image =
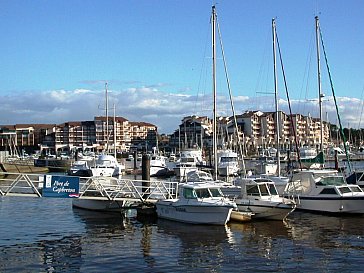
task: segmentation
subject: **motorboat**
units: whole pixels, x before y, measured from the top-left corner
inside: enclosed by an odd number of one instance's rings
[[[321,169],[323,170],[313,169],[301,170],[294,173],[291,178],[285,189],[284,196],[293,197],[297,204],[297,209],[323,213],[346,214],[364,214],[364,191],[357,185],[347,184],[343,175],[339,174],[336,170]]]
[[[212,174],[206,171],[202,170],[195,170],[187,173],[187,175],[184,181],[187,182],[208,182],[213,183],[219,187],[225,197],[232,199],[236,198],[236,197],[240,196],[241,192],[241,187],[239,186],[234,185],[233,183],[221,180],[214,180]]]
[[[284,220],[295,209],[296,205],[294,201],[290,199],[279,196],[275,184],[272,180],[265,178],[240,178],[234,183],[241,186],[241,195],[234,200],[237,206],[239,211],[248,212],[253,212],[252,219]]]
[[[93,176],[99,176],[116,177],[122,174],[125,169],[125,165],[118,162],[116,158],[115,157],[111,155],[102,154],[97,157],[97,158],[94,166],[91,167],[92,175]]]
[[[225,150],[227,149],[218,151],[217,155],[218,163],[218,174],[221,176],[231,176],[236,175],[239,173],[240,169],[239,164],[238,157],[237,153],[232,151],[233,150]]]
[[[158,217],[170,220],[193,224],[225,225],[229,220],[233,209],[236,208],[236,204],[232,201],[224,197],[220,189],[216,184],[208,182],[189,182],[185,183],[180,183],[178,187],[178,198],[174,199],[168,199],[158,200],[156,203],[156,209]]]
[[[83,209],[95,211],[101,211],[106,212],[104,211],[113,212],[119,212],[126,208],[125,207],[126,201],[120,201],[106,200],[86,199],[82,199],[74,198],[76,199],[72,199],[72,206],[81,209]]]
[[[250,178],[263,178],[268,179],[274,182],[276,189],[279,195],[282,196],[286,186],[289,180],[289,177],[280,175],[280,176],[273,174],[259,174],[255,175],[251,174],[247,177]]]
[[[181,150],[180,157],[177,161],[175,166],[173,169],[175,173],[175,175],[181,179],[185,178],[187,176],[188,172],[198,170],[198,166],[204,164],[204,162],[202,158],[202,150],[200,149],[186,149],[182,151]]]
[[[165,176],[169,174],[169,169],[167,166],[167,158],[163,156],[157,154],[153,154],[150,159],[150,176],[155,177],[161,176]]]
[[[119,212],[124,209],[128,203],[127,199],[123,200],[111,198],[114,194],[119,194],[118,187],[118,179],[114,177],[100,176],[91,177],[85,180],[80,181],[80,188],[82,192],[82,198],[72,198],[72,206],[77,208],[95,211]]]
[[[199,170],[196,170],[188,172],[186,178],[186,182],[198,182],[209,181],[213,181],[213,177],[212,177],[211,173],[205,171]]]
[[[68,175],[73,176],[85,177],[89,177],[93,175],[92,174],[91,168],[89,165],[89,161],[85,160],[78,160],[73,163],[68,171]]]

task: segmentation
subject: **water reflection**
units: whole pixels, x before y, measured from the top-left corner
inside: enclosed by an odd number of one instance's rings
[[[337,217],[295,212],[285,222],[275,221],[263,221],[240,224],[230,223],[226,226],[189,225],[161,219],[137,218],[135,211],[127,211],[123,214],[95,212],[77,209],[73,209],[69,200],[47,199],[21,199],[15,198],[0,198],[0,272],[104,272],[106,267],[111,272],[206,272],[307,271],[317,271],[321,272],[334,271],[345,272],[362,271],[361,262],[364,258],[364,217]]]
[[[339,248],[343,246],[346,248],[360,249],[364,249],[364,216],[353,216],[339,217],[306,213],[295,213],[295,216],[288,221],[292,238],[299,241],[325,249],[328,248]]]
[[[187,271],[196,269],[197,268],[218,271],[223,265],[224,253],[228,248],[229,242],[228,244],[227,226],[221,226],[195,225],[190,225],[166,220],[158,219],[157,228],[157,232],[163,236],[167,235],[172,238],[177,238],[179,243],[177,251],[178,255],[177,260],[177,264],[184,267]]]

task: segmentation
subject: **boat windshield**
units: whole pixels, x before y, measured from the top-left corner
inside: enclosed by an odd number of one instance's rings
[[[326,186],[328,185],[337,186],[346,184],[343,177],[341,176],[324,176],[326,177],[321,177],[315,181],[317,185],[322,185]]]
[[[235,157],[221,157],[220,162],[233,162],[237,161],[237,158]]]
[[[266,184],[260,184],[259,187],[260,191],[262,196],[266,196],[270,195],[269,192],[269,191]]]
[[[260,195],[259,190],[257,186],[258,185],[247,185],[246,187],[246,191],[248,195],[257,196],[259,196]]]
[[[209,189],[212,196],[213,197],[223,197],[223,195],[220,189],[216,188],[211,188]]]
[[[185,188],[183,192],[183,194],[184,198],[189,199],[196,199],[197,197],[196,192],[191,188]]]
[[[273,195],[278,195],[278,193],[274,184],[268,184],[270,194]]]
[[[198,198],[207,198],[211,197],[209,190],[206,188],[203,188],[199,189],[195,189],[196,194]]]
[[[278,195],[278,194],[274,185],[275,184],[271,184],[261,183],[263,184],[253,185],[249,185],[246,187],[247,193],[248,195],[257,196],[263,196]]]

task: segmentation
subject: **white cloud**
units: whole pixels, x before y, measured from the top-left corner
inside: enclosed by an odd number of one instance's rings
[[[27,92],[4,96],[0,96],[2,107],[0,114],[0,124],[33,123],[53,123],[58,124],[70,121],[93,120],[94,116],[105,115],[105,105],[104,90],[94,91],[83,89],[77,89],[72,91],[60,90],[55,90],[40,92]],[[171,133],[177,129],[183,117],[190,115],[212,116],[212,100],[211,95],[204,95],[195,96],[162,92],[155,88],[143,87],[141,88],[131,88],[121,91],[110,90],[109,97],[109,115],[113,115],[113,105],[116,104],[116,115],[121,116],[131,121],[144,121],[157,125],[160,133]],[[362,101],[356,98],[337,97],[343,127],[357,127],[364,124],[361,120]],[[237,115],[247,110],[274,111],[273,96],[257,97],[249,97],[240,95],[234,98],[234,106]],[[318,117],[318,109],[317,100],[306,101],[290,99],[293,112]],[[327,115],[331,123],[337,123],[335,105],[332,97],[326,97],[323,103],[323,116],[325,120]],[[218,95],[218,115],[231,115],[230,99],[226,96]],[[287,100],[279,99],[279,109],[288,113]]]

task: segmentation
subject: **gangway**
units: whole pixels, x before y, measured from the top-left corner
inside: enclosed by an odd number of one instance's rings
[[[136,202],[145,203],[153,203],[160,199],[169,199],[177,197],[178,187],[178,182],[173,181],[151,180],[136,180],[119,178],[93,177],[82,178],[81,176],[79,184],[79,192],[76,198],[83,199],[89,199],[111,201],[128,201],[128,203]],[[43,197],[42,192],[46,174],[14,173],[0,172],[0,196],[16,196]]]

